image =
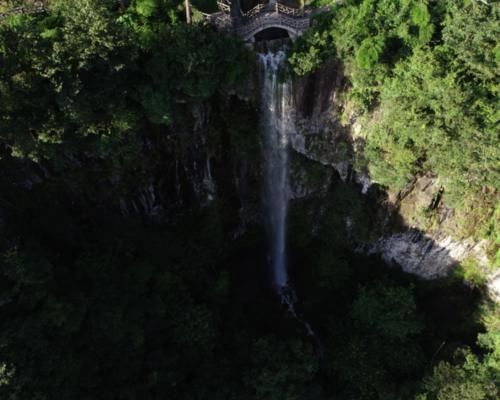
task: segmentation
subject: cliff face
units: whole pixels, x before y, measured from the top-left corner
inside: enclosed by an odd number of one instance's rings
[[[233,220],[232,225],[237,226],[240,221],[254,220],[259,199],[260,165],[259,139],[257,122],[258,118],[254,99],[228,94],[206,103],[187,106],[185,110],[186,115],[183,122],[167,128],[154,128],[148,132],[141,150],[145,163],[137,187],[125,186],[119,199],[120,208],[123,215],[139,214],[153,221],[160,223],[175,219],[176,215],[196,209],[224,204],[224,216]]]
[[[292,138],[293,151],[302,162],[294,171],[291,197],[297,199],[324,194],[332,182],[331,175],[321,175],[321,169],[335,171],[337,177],[355,187],[362,193],[380,193],[374,197],[366,197],[366,201],[376,201],[375,212],[371,215],[369,239],[353,237],[353,244],[358,251],[370,254],[380,254],[388,264],[398,266],[404,270],[426,279],[440,278],[449,275],[461,263],[467,263],[489,275],[489,286],[494,297],[498,295],[500,276],[490,273],[491,262],[487,256],[488,242],[463,235],[464,216],[459,217],[441,200],[442,190],[439,178],[430,175],[417,177],[401,192],[387,191],[380,195],[381,189],[377,184],[371,181],[366,171],[358,167],[362,155],[364,139],[363,128],[356,120],[343,101],[344,82],[342,66],[331,64],[296,83],[295,92],[297,108],[297,129]],[[310,181],[316,181],[315,188],[310,185]]]
[[[362,158],[363,128],[347,110],[343,97],[345,83],[341,64],[328,64],[314,74],[293,82],[296,111],[296,130],[291,132],[290,199],[307,219],[311,235],[315,232],[315,218],[321,218],[321,205],[329,201],[329,193],[338,189],[339,184],[346,185],[359,194],[370,210],[360,221],[346,215],[342,216],[354,249],[369,254],[380,254],[386,262],[427,279],[446,276],[461,262],[473,263],[479,270],[488,270],[487,243],[460,234],[460,221],[440,199],[440,179],[432,176],[417,177],[401,192],[386,192],[372,181],[357,161]],[[152,221],[164,223],[189,210],[214,206],[218,209],[227,233],[234,237],[243,233],[248,224],[261,223],[261,161],[258,119],[258,92],[253,81],[245,93],[221,95],[208,103],[188,106],[184,123],[166,128],[153,127],[144,135],[140,152],[145,163],[134,172],[133,178],[117,175],[109,176],[104,184],[109,195],[106,201],[124,215],[140,215]],[[27,190],[51,174],[40,164],[19,178]],[[500,274],[489,278],[493,294],[500,292]],[[319,209],[310,209],[311,198],[320,204]]]
[[[352,244],[357,251],[369,254],[380,254],[387,263],[426,279],[445,277],[462,262],[473,263],[475,268],[488,272],[490,263],[487,256],[488,243],[459,234],[461,220],[441,200],[439,178],[432,176],[417,177],[401,192],[387,192],[371,181],[366,171],[358,167],[363,149],[363,128],[347,110],[343,98],[345,83],[341,64],[328,64],[315,73],[293,82],[296,111],[296,129],[291,133],[290,200],[308,215],[315,215],[314,211],[307,209],[307,200],[314,199],[326,202],[329,194],[339,182],[349,185],[361,194],[372,211],[365,221],[353,221],[346,215],[346,223],[352,233],[357,231],[351,224],[362,224],[363,237],[352,234]],[[134,195],[120,200],[122,213],[141,212],[156,220],[162,220],[184,209],[195,206],[223,205],[221,212],[230,223],[228,228],[235,235],[241,234],[247,225],[261,222],[260,199],[261,179],[260,137],[258,125],[258,94],[253,84],[246,94],[219,99],[220,104],[201,105],[192,109],[190,123],[177,132],[174,139],[168,140],[164,137],[152,145],[156,151],[163,149],[150,176],[157,177]],[[498,286],[498,276],[489,278],[491,288]],[[315,229],[315,222],[310,219],[311,234]]]
[[[327,64],[316,72],[296,82],[295,89],[295,97],[297,108],[297,131],[292,135],[291,146],[294,152],[301,155],[311,161],[330,168],[334,169],[342,180],[360,184],[362,192],[366,193],[371,184],[366,174],[353,168],[356,156],[356,151],[360,144],[353,134],[351,124],[342,121],[344,112],[342,98],[342,94],[345,89],[345,85],[342,66],[338,64]]]

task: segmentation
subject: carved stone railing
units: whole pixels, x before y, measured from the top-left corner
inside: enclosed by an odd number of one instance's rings
[[[265,4],[261,4],[263,3],[259,4],[258,4],[247,12],[243,12],[243,10],[241,13],[243,17],[248,19],[254,17],[263,11],[269,5]]]
[[[276,4],[277,10],[280,14],[285,14],[292,17],[304,17],[307,11],[303,8],[295,8],[289,7],[277,2]]]
[[[226,1],[218,0],[217,3],[217,5],[218,7],[221,12],[230,13],[231,5]]]
[[[258,4],[247,12],[241,12],[242,16],[247,19],[256,17],[259,14],[265,12],[273,12],[288,15],[292,17],[304,17],[307,11],[303,8],[299,9],[286,6],[278,2],[273,5],[267,4],[261,4],[263,3]]]

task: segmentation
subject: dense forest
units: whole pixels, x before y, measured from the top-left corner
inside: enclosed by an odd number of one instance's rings
[[[289,79],[297,81],[332,61],[343,66],[345,76],[341,99],[347,120],[355,118],[367,131],[363,151],[357,155],[354,167],[367,172],[377,187],[366,195],[334,173],[326,194],[291,203],[288,230],[290,272],[298,301],[292,314],[267,283],[266,233],[259,216],[259,135],[256,54],[238,38],[217,32],[202,16],[217,9],[214,1],[192,0],[192,24],[186,24],[184,0],[49,0],[41,13],[12,13],[0,19],[0,398],[10,400],[96,399],[361,400],[497,400],[500,396],[500,312],[485,288],[486,274],[500,266],[500,158],[499,121],[500,7],[497,1],[455,0],[321,0],[311,6],[329,6],[328,10],[314,17],[310,29],[294,43],[289,52]],[[442,201],[454,209],[462,227],[457,237],[472,237],[488,242],[489,270],[460,271],[442,279],[424,280],[386,265],[378,255],[368,255],[355,249],[351,236],[370,237],[385,190],[402,190],[416,175],[438,175],[443,185]],[[27,0],[1,0],[0,13],[34,3]],[[199,188],[212,183],[197,166],[207,164],[216,177],[217,190]],[[313,210],[322,210],[312,227]],[[305,320],[315,333],[307,333]]]
[[[468,1],[348,1],[333,5],[330,13],[321,16],[316,25],[297,45],[290,61],[296,73],[304,74],[313,70],[330,57],[340,58],[346,66],[351,86],[348,96],[359,114],[364,112],[368,131],[364,156],[358,162],[370,171],[371,176],[383,185],[402,188],[414,175],[430,171],[442,177],[446,190],[446,201],[459,209],[470,211],[463,223],[466,232],[491,237],[495,242],[498,220],[497,190],[500,180],[498,166],[499,159],[498,140],[499,109],[498,104],[500,48],[498,42],[500,31],[498,2]]]

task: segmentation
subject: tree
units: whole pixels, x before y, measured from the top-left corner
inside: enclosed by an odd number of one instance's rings
[[[253,388],[258,399],[265,400],[298,400],[302,398],[307,389],[307,384],[311,382],[319,366],[310,344],[297,340],[291,340],[283,341],[277,338],[258,338],[253,347],[253,367],[250,373],[246,378],[247,384]]]
[[[500,358],[498,354],[499,343],[496,344],[496,351],[485,356],[483,360],[466,349],[460,350],[455,357],[464,361],[458,364],[452,364],[448,362],[441,362],[433,369],[433,374],[424,381],[424,385],[425,394],[419,395],[418,400],[496,400],[500,395]]]
[[[362,41],[360,46],[356,52],[356,61],[359,67],[365,69],[370,69],[374,67],[379,60],[380,56],[383,51],[383,41],[379,38],[367,38]]]
[[[406,385],[412,383],[408,377],[417,372],[421,367],[423,360],[421,349],[416,340],[423,327],[417,312],[412,289],[393,285],[389,282],[382,281],[360,288],[351,308],[351,324],[345,327],[343,333],[338,333],[338,351],[333,362],[335,370],[345,384],[345,391],[349,398],[373,399],[396,399],[405,397]]]

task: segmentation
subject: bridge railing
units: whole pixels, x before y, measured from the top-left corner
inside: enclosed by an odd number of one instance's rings
[[[267,27],[280,26],[288,28],[297,31],[303,31],[309,27],[310,21],[308,17],[296,18],[283,14],[272,12],[266,12],[260,14],[256,17],[253,18],[245,24],[241,25],[236,28],[236,33],[241,37],[246,38],[253,35],[254,33]]]
[[[267,13],[271,12],[288,15],[288,16],[300,18],[305,16],[309,11],[303,8],[299,9],[290,7],[278,2],[273,5],[265,4],[258,4],[247,12],[241,12],[242,16],[247,20],[255,17],[262,13]]]
[[[260,3],[261,4],[258,4],[247,12],[241,12],[242,16],[248,19],[256,16],[269,6],[269,5]]]
[[[229,5],[226,1],[218,0],[217,3],[217,5],[220,11],[227,13],[230,13],[230,3]]]
[[[286,6],[278,2],[276,3],[277,11],[280,13],[285,14],[292,17],[304,17],[306,13],[305,9],[303,8],[298,9]]]

